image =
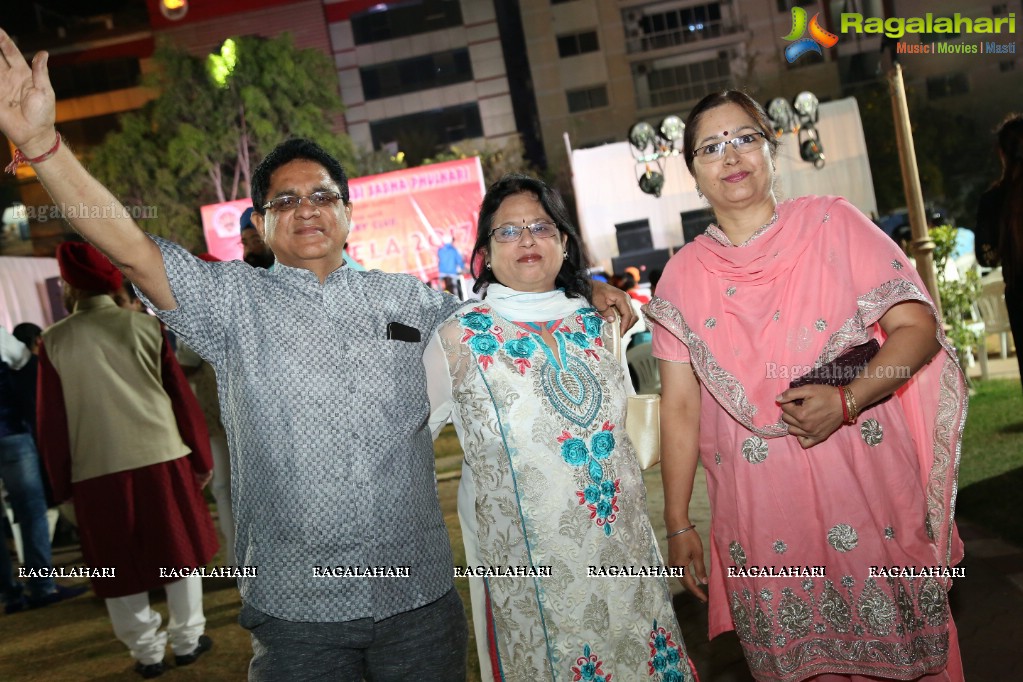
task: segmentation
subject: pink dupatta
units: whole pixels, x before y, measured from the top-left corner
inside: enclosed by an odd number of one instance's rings
[[[796,377],[874,336],[883,343],[884,335],[877,322],[894,304],[918,300],[937,314],[920,278],[896,244],[846,201],[835,197],[803,197],[778,205],[778,223],[766,228],[741,247],[732,246],[715,226],[680,251],[668,265],[658,288],[658,295],[644,310],[648,317],[684,344],[696,375],[719,405],[741,425],[766,440],[788,436],[775,398]],[[962,432],[967,413],[967,386],[953,349],[939,324],[937,336],[943,350],[897,392],[912,436],[927,504],[926,531],[933,544],[935,562],[945,566],[955,565],[963,558],[963,548],[953,521]],[[654,354],[665,359],[684,360],[685,349],[668,350],[671,342],[655,332]]]

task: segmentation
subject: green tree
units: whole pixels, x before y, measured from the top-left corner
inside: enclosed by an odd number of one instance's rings
[[[423,159],[423,165],[479,156],[486,186],[488,187],[506,174],[514,172],[539,176],[539,172],[524,155],[523,146],[520,139],[516,137],[504,145],[495,145],[488,143],[480,145],[452,145],[433,157]]]
[[[288,33],[272,38],[248,36],[226,40],[219,53],[201,59],[167,43],[160,43],[154,56],[155,69],[142,83],[160,94],[142,110],[122,116],[121,131],[111,135],[94,152],[92,164],[96,173],[127,205],[156,206],[157,216],[143,224],[146,230],[175,240],[193,250],[203,245],[198,206],[248,197],[254,164],[282,140],[291,137],[309,137],[336,156],[346,168],[355,168],[357,155],[349,136],[337,134],[343,106],[338,93],[336,72],[330,58],[314,49],[296,49]]]

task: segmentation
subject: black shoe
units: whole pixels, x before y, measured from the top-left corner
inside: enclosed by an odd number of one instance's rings
[[[194,651],[188,654],[175,656],[175,666],[185,666],[193,663],[204,653],[210,650],[213,644],[212,639],[206,635],[200,635],[198,643]]]
[[[88,586],[82,585],[71,587],[66,587],[58,585],[55,591],[41,597],[28,597],[27,602],[28,608],[33,609],[45,607],[62,601],[76,597],[88,591]]]
[[[28,607],[27,601],[23,595],[19,595],[18,597],[9,599],[4,605],[4,613],[8,615],[20,612],[24,610]]]
[[[161,676],[165,670],[164,661],[160,661],[153,664],[142,664],[141,662],[137,662],[134,669],[143,679],[152,679]]]

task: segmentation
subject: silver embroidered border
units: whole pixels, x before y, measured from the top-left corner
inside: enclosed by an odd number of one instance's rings
[[[736,245],[731,242],[719,226],[713,223],[709,224],[705,231],[706,235],[724,246],[739,248],[746,246],[766,232],[770,228],[777,223],[779,217],[776,209],[770,220],[760,227],[741,244]],[[825,221],[828,218],[826,214]]]

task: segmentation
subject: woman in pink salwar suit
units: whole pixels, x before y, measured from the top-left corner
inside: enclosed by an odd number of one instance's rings
[[[924,285],[897,246],[849,203],[837,197],[806,197],[778,203],[774,193],[776,142],[763,109],[744,94],[732,91],[708,95],[691,113],[686,129],[686,161],[718,222],[671,259],[646,314],[655,324],[654,353],[661,360],[663,469],[670,564],[688,567],[685,585],[704,600],[701,583],[709,587],[710,637],[734,628],[757,680],[902,679],[961,680],[962,666],[946,595],[963,551],[953,521],[961,434],[966,416],[966,385],[953,348],[947,343]],[[882,348],[844,389],[818,384],[789,389],[790,381],[875,338]],[[688,507],[698,458],[705,469],[711,505],[710,572],[704,570],[702,539],[689,520]]]

